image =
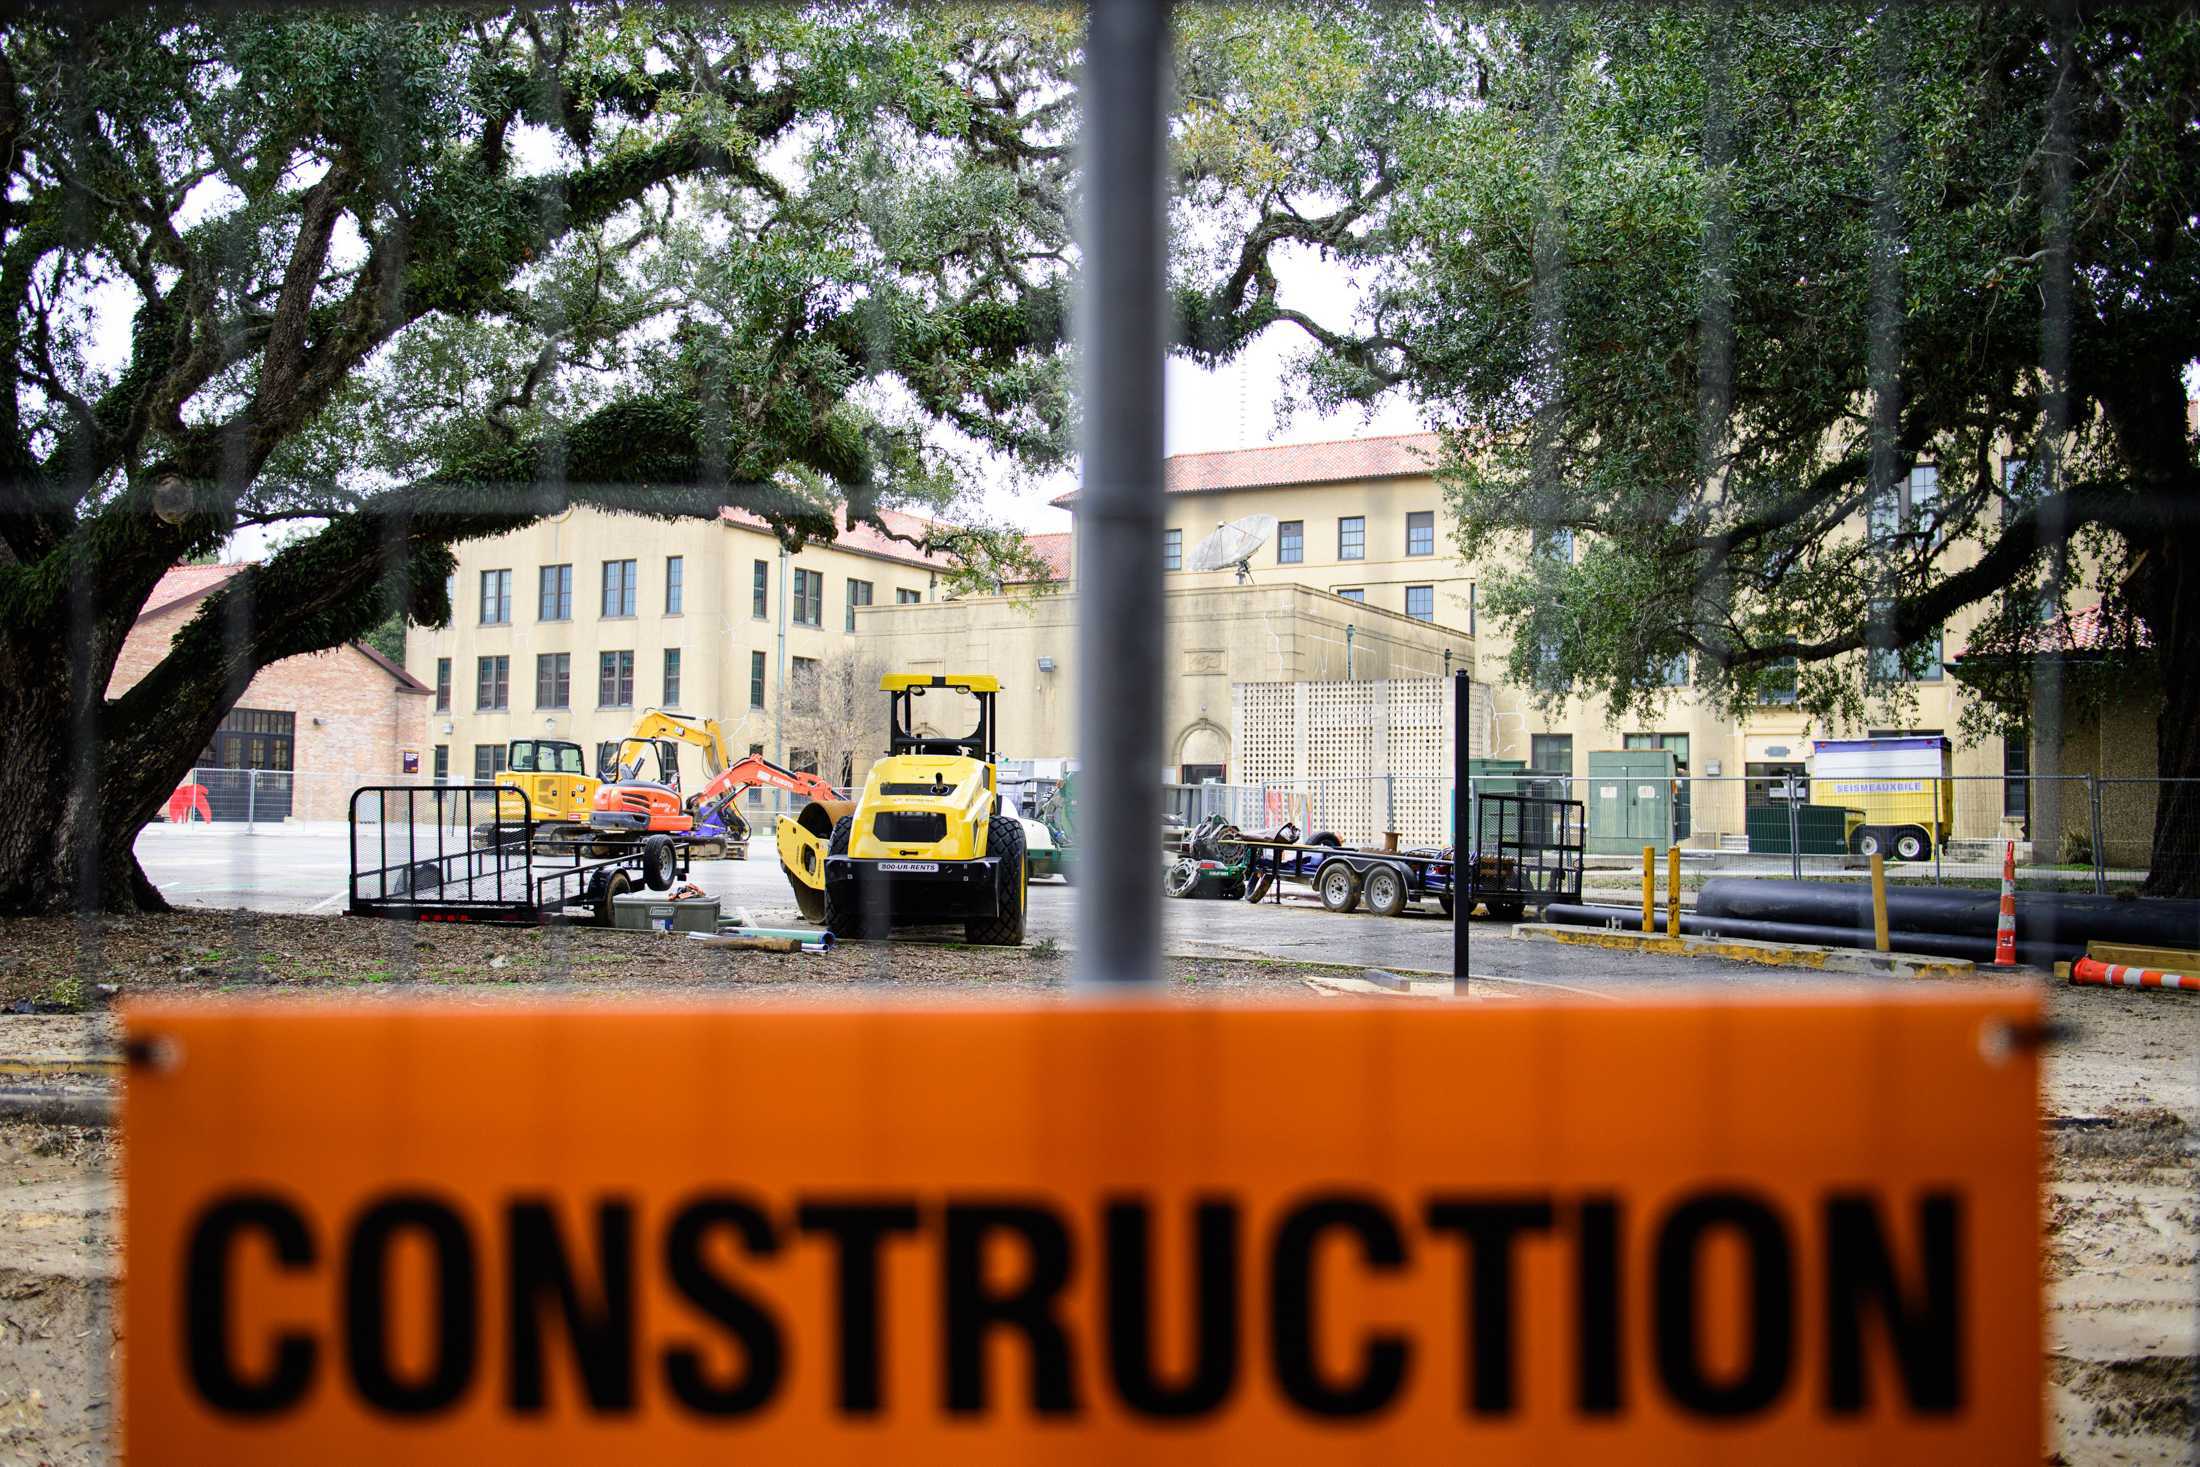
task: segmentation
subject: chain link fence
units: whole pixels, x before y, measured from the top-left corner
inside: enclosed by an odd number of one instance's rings
[[[1469,794],[1522,794],[1584,801],[1592,870],[1639,871],[1641,848],[1679,846],[1691,885],[1714,876],[1863,881],[1878,853],[1891,881],[1997,888],[2011,856],[2020,889],[2102,893],[2133,892],[2200,868],[2200,822],[2177,817],[2200,804],[2200,781],[2063,776],[1953,776],[1939,780],[1812,780],[1804,774],[1777,777],[1581,778],[1528,772],[1470,780]],[[1450,781],[1440,776],[1398,774],[1314,780],[1165,786],[1167,820],[1186,827],[1214,814],[1249,832],[1294,823],[1305,837],[1325,831],[1354,846],[1451,844]]]

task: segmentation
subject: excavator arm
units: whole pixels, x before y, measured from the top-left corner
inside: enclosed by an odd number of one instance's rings
[[[697,810],[708,808],[753,787],[761,786],[789,792],[810,800],[831,800],[836,797],[832,787],[815,774],[788,769],[760,755],[751,754],[737,761],[718,774],[697,794]]]

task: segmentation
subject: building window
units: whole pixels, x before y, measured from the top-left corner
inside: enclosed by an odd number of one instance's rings
[[[1434,621],[1434,589],[1432,585],[1408,585],[1405,590],[1405,611],[1410,618],[1426,621]]]
[[[796,657],[791,659],[789,701],[793,707],[807,711],[816,709],[819,703],[821,687],[821,664],[815,659]]]
[[[1531,736],[1530,768],[1540,773],[1571,778],[1574,766],[1573,736],[1569,734],[1537,734]]]
[[[604,651],[599,656],[599,706],[609,708],[632,707],[633,700],[634,653],[630,651]]]
[[[447,744],[438,744],[433,747],[432,756],[432,779],[437,784],[447,783],[449,778],[449,761],[450,749]]]
[[[2029,823],[2030,810],[2029,733],[2019,730],[2005,736],[2003,755],[2003,813],[2005,818]]]
[[[793,598],[792,619],[796,624],[814,627],[822,627],[822,589],[824,577],[822,572],[797,568],[793,574],[792,594]]]
[[[508,708],[509,657],[505,655],[481,657],[477,659],[477,711],[502,711]]]
[[[1942,635],[1937,629],[1929,638],[1922,638],[1904,648],[1877,646],[1870,648],[1868,668],[1870,681],[1885,684],[1905,681],[1938,682],[1942,677]],[[1884,603],[1875,603],[1872,609],[1874,623],[1882,622],[1889,610]],[[1905,664],[1914,659],[1917,665],[1914,674]],[[1922,656],[1910,652],[1911,648],[1922,648]]]
[[[1690,679],[1690,665],[1688,655],[1684,652],[1676,654],[1662,669],[1662,681],[1665,686],[1672,687],[1686,686]]]
[[[677,708],[681,700],[681,685],[682,655],[680,649],[664,649],[663,658],[662,691],[662,707]]]
[[[846,629],[850,634],[856,631],[856,612],[859,607],[867,607],[873,604],[873,582],[851,578],[847,583],[848,590],[846,620]]]
[[[572,566],[567,564],[541,566],[539,574],[538,617],[542,621],[568,621],[572,614]]]
[[[435,711],[440,712],[450,712],[452,705],[452,659],[448,657],[437,658],[436,667]]]
[[[1304,550],[1304,522],[1299,520],[1279,522],[1278,531],[1278,545],[1277,564],[1298,564],[1303,562]]]
[[[1335,594],[1347,601],[1365,604],[1365,588],[1347,588],[1337,590]]]
[[[752,585],[752,616],[757,619],[768,619],[769,613],[768,606],[769,562],[757,559],[753,562]]]
[[[200,758],[202,766],[221,769],[288,770],[294,768],[295,713],[290,711],[234,708],[224,718]]]
[[[1163,560],[1163,567],[1165,571],[1173,572],[1182,570],[1182,529],[1169,529],[1164,531]]]
[[[1407,530],[1406,551],[1407,556],[1431,556],[1434,552],[1434,516],[1432,511],[1408,512],[1406,523]]]
[[[484,784],[491,783],[506,766],[506,747],[501,744],[477,744],[474,748],[474,782]]]
[[[752,651],[750,663],[749,692],[749,706],[753,709],[763,709],[765,705],[766,675],[766,654],[761,651]]]
[[[555,653],[537,655],[536,708],[541,709],[564,709],[570,707],[570,653]]]
[[[917,604],[922,602],[922,591],[908,588],[898,588],[896,594],[897,604]]]
[[[1355,561],[1364,559],[1365,545],[1365,518],[1360,516],[1340,518],[1338,522],[1338,560]]]
[[[2001,518],[2004,526],[2037,503],[2045,488],[2044,466],[2036,466],[2025,459],[2009,459],[2003,463],[2003,492]]]
[[[752,805],[762,805],[765,793],[764,788],[760,783],[750,788],[748,797]],[[764,746],[760,743],[751,743],[748,752],[751,757],[761,758],[764,753]]]
[[[817,774],[820,765],[816,751],[792,747],[789,751],[789,768],[799,773]]]
[[[1572,564],[1574,557],[1574,533],[1571,528],[1543,531],[1536,537],[1537,553],[1563,564]]]
[[[511,570],[483,570],[480,577],[480,607],[481,625],[507,625],[511,618]]]
[[[1785,658],[1769,664],[1761,675],[1756,694],[1756,702],[1762,706],[1792,705],[1798,702],[1798,664],[1794,658]]]
[[[606,618],[625,618],[635,616],[638,581],[637,562],[632,559],[604,561],[602,567],[601,615]]]
[[[1870,536],[1876,540],[1887,539],[1904,530],[1930,529],[1937,512],[1938,490],[1938,470],[1936,464],[1915,464],[1903,479],[1886,492],[1875,495],[1869,516]]]
[[[665,597],[665,615],[681,615],[684,607],[684,557],[671,555],[666,562]]]

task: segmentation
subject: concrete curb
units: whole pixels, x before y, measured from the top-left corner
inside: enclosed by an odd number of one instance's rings
[[[1711,957],[1776,966],[1830,972],[1912,978],[1944,978],[1975,974],[1977,965],[1969,960],[1746,939],[1683,935],[1675,937],[1624,929],[1591,928],[1557,924],[1521,923],[1511,928],[1515,939],[1548,941],[1616,950],[1680,956]]]

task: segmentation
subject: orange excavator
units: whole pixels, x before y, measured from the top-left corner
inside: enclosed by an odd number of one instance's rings
[[[658,833],[693,836],[697,855],[718,854],[745,859],[749,827],[738,806],[739,795],[758,787],[778,789],[808,800],[834,800],[833,788],[815,774],[790,770],[756,753],[731,762],[717,721],[654,709],[644,712],[625,739],[599,746],[598,766],[604,781],[595,793],[588,819],[595,834],[635,837]],[[693,744],[701,751],[709,779],[694,795],[682,798],[677,757],[677,743]]]

